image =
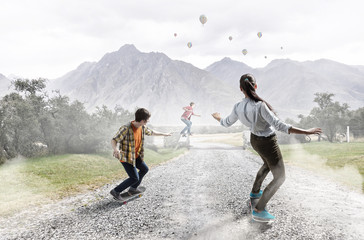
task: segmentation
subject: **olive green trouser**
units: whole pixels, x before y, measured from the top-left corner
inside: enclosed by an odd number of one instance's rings
[[[276,192],[285,180],[285,169],[283,159],[277,142],[277,138],[275,134],[269,137],[261,137],[251,134],[250,140],[253,148],[261,157],[264,163],[257,173],[255,181],[253,185],[252,192],[255,193],[259,193],[262,184],[268,173],[271,171],[273,176],[273,180],[266,186],[260,199],[255,208],[260,211],[264,209],[267,203]]]

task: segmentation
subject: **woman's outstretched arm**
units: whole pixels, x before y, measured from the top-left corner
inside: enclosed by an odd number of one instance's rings
[[[290,135],[291,133],[296,134],[320,134],[322,133],[322,129],[320,128],[302,129],[294,127],[292,127],[288,130]]]

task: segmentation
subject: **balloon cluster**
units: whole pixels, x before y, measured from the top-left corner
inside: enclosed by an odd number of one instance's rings
[[[206,24],[208,19],[207,18],[203,13],[201,16],[200,14],[199,20],[203,27]],[[257,36],[259,39],[262,38],[263,35],[262,32],[257,32]],[[241,51],[244,56],[248,54],[248,50],[246,49],[244,49]],[[188,48],[191,48],[192,46],[192,42],[188,42],[187,45]],[[228,38],[230,42],[231,40],[232,42],[233,38],[234,37],[230,36]],[[174,37],[177,37],[177,33],[174,33]],[[283,47],[280,47],[281,50],[283,50]],[[265,59],[267,59],[267,56],[264,56]]]
[[[247,49],[243,49],[242,52],[245,56],[248,52]],[[262,33],[260,32],[257,33],[258,38],[261,38],[262,37]],[[267,58],[267,56],[264,57]]]
[[[204,25],[207,21],[207,17],[204,15],[200,15],[199,19],[203,26],[204,26]],[[187,45],[188,48],[191,48],[192,46],[192,42],[188,42]],[[175,38],[177,35],[177,33],[174,33]]]

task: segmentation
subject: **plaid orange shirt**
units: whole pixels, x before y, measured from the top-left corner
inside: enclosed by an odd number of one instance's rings
[[[121,154],[120,162],[126,162],[135,166],[136,162],[135,153],[135,142],[133,130],[130,121],[130,123],[127,124],[120,127],[120,128],[116,134],[113,138],[119,145],[120,154]],[[143,161],[144,157],[144,136],[145,134],[149,136],[153,134],[153,130],[152,130],[145,126],[142,126],[142,138],[141,143],[138,154],[142,161]]]

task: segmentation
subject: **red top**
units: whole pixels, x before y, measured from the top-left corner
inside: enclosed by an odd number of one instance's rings
[[[193,110],[194,109],[190,106],[188,106],[184,108],[189,109],[183,113],[181,117],[182,118],[186,118],[184,119],[190,120],[191,116],[194,115]]]

